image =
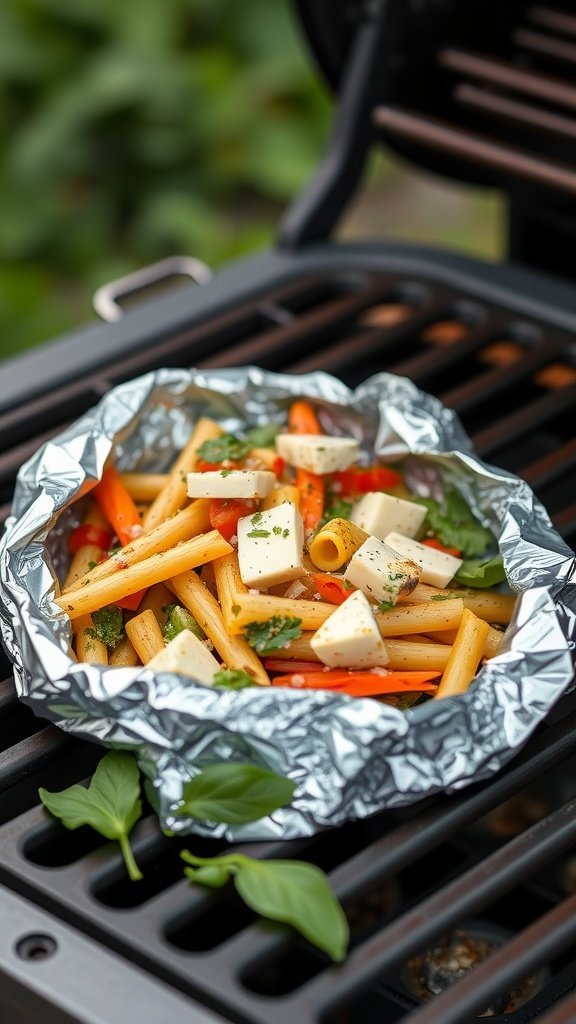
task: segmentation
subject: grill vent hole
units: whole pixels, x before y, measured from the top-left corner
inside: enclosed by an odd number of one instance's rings
[[[31,933],[21,938],[16,944],[16,953],[22,959],[28,961],[38,961],[47,959],[55,953],[58,947],[56,940],[50,935],[38,933]]]

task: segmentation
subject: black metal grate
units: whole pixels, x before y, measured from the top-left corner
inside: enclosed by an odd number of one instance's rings
[[[6,661],[0,667],[0,792],[0,881],[200,1003],[241,1024],[339,1024],[401,1020],[469,1024],[492,999],[544,965],[547,981],[525,1006],[499,1019],[524,1024],[576,984],[576,916],[564,877],[576,836],[573,793],[576,788],[576,715],[569,697],[511,769],[460,796],[439,799],[402,813],[386,814],[307,841],[259,845],[248,851],[260,857],[301,856],[327,869],[352,921],[354,945],[347,963],[337,970],[301,939],[259,923],[227,892],[194,891],[182,877],[178,841],[167,841],[149,815],[135,830],[135,848],[146,878],[139,887],[127,883],[118,853],[89,832],[66,833],[46,820],[35,795],[40,784],[57,790],[90,773],[100,752],[39,721],[16,701]],[[576,461],[576,349],[569,333],[422,277],[372,271],[311,277],[289,284],[117,362],[103,376],[87,376],[0,416],[0,493],[5,517],[17,469],[39,444],[96,401],[112,384],[161,365],[231,366],[247,363],[296,372],[325,369],[353,385],[381,369],[405,374],[458,410],[483,456],[529,479],[569,543],[576,539],[576,505],[571,475]],[[511,929],[511,942],[490,963],[421,1009],[399,977],[402,965],[431,941],[474,917]],[[510,797],[537,784],[544,795],[537,822],[507,843],[488,833],[484,816]],[[216,853],[219,844],[189,839],[197,852]]]

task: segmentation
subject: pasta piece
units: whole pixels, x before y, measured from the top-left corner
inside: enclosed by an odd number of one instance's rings
[[[76,624],[76,653],[78,661],[96,665],[108,665],[108,651],[106,645],[93,634],[94,626],[91,615],[86,615],[79,618]]]
[[[191,613],[213,644],[225,664],[229,668],[241,669],[251,675],[259,685],[270,685],[270,680],[259,658],[243,638],[229,635],[218,603],[195,572],[187,572],[172,578],[171,583],[172,588],[178,599]]]
[[[323,602],[279,597],[266,594],[248,594],[238,596],[236,603],[232,610],[232,617],[229,628],[231,634],[242,633],[249,623],[265,621],[274,616],[300,619],[303,631],[309,629],[316,630],[335,611],[337,606]]]
[[[75,581],[64,593],[88,586],[99,580],[103,579],[159,553],[174,547],[182,541],[189,540],[210,529],[209,512],[209,502],[205,499],[200,499],[155,527],[147,533],[140,536],[120,549],[118,553],[97,565],[83,577]]]
[[[139,612],[143,612],[147,610],[152,610],[161,628],[165,626],[168,616],[167,607],[175,603],[174,596],[164,583],[160,583],[149,588],[139,607]]]
[[[377,619],[381,634],[385,637],[457,628],[460,624],[464,609],[462,601],[456,599],[443,602],[436,602],[430,601],[425,604],[396,606],[388,611],[377,615]]]
[[[418,583],[416,587],[409,593],[400,595],[398,599],[399,603],[406,604],[418,604],[425,603],[433,599],[445,598],[448,591],[422,583]]]
[[[489,628],[483,652],[483,657],[489,659],[493,657],[498,653],[504,634],[500,630],[490,627]],[[452,645],[455,641],[458,630],[449,630],[447,631],[437,631],[432,634],[432,639],[438,642]]]
[[[121,478],[124,485],[135,502],[148,503],[153,502],[168,481],[168,474],[130,473],[122,473]]]
[[[173,576],[189,570],[230,552],[232,548],[222,537],[218,531],[211,532],[181,543],[169,551],[161,552],[133,565],[118,571],[113,575],[59,597],[56,602],[73,619],[81,615],[114,603],[140,590],[166,580]]]
[[[309,554],[314,564],[321,570],[332,572],[340,568],[347,563],[368,538],[366,533],[353,523],[341,518],[336,518],[330,521],[317,532],[309,546]]]
[[[157,620],[152,610],[148,609],[126,622],[125,627],[126,634],[141,661],[144,665],[165,648],[163,635]]]
[[[132,667],[138,665],[140,660],[134,647],[128,636],[124,636],[109,655],[109,665],[115,667]]]
[[[295,504],[298,509],[300,508],[300,492],[298,488],[293,485],[286,484],[273,489],[271,493],[262,501],[260,507],[262,511],[266,511],[279,505],[287,501]]]
[[[456,591],[452,591],[463,601],[464,607],[471,611],[479,618],[489,623],[509,624],[512,617],[517,599],[515,595],[508,595],[487,591]]]
[[[248,594],[248,589],[241,580],[237,553],[233,552],[217,560],[212,563],[217,590],[218,599],[220,604],[222,615],[226,627],[230,632],[230,627],[234,620],[234,612],[238,605],[238,598]]]
[[[418,642],[387,638],[385,642],[386,650],[389,658],[386,668],[393,670],[433,670],[441,672],[445,669],[451,649],[448,645]],[[274,659],[287,660],[286,670],[290,670],[289,661],[294,659],[312,662],[320,662],[311,645],[312,632],[307,632],[300,637],[291,641],[288,647],[275,650],[273,655]]]
[[[460,627],[440,683],[434,699],[457,695],[465,692],[474,678],[483,652],[489,629],[488,624],[479,618],[466,608],[463,613]]]
[[[143,525],[145,533],[171,516],[185,505],[188,499],[187,492],[187,473],[195,470],[198,460],[197,449],[206,441],[220,436],[224,432],[213,420],[202,417],[197,423],[187,444],[176,461],[168,476],[164,486],[150,506],[143,520]]]
[[[63,589],[71,585],[88,571],[91,564],[99,562],[104,553],[102,547],[92,544],[81,546],[73,557],[66,577],[63,584]],[[109,525],[96,504],[92,504],[89,509],[83,521],[83,525],[95,526],[102,530],[109,531]]]

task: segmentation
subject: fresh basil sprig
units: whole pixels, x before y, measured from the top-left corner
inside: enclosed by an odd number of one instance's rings
[[[349,940],[349,928],[344,912],[323,872],[311,863],[286,860],[257,860],[242,854],[234,853],[213,858],[200,858],[185,850],[180,853],[186,864],[185,874],[193,882],[213,887],[222,887],[232,876],[237,893],[252,910],[266,918],[291,925],[313,944],[327,953],[334,961],[339,962],[345,958]]]
[[[212,681],[212,687],[237,691],[245,688],[258,686],[254,678],[242,669],[221,669],[214,674]]]
[[[59,793],[52,793],[40,787],[39,795],[43,804],[52,815],[61,820],[64,826],[71,831],[87,824],[106,838],[119,842],[130,879],[136,881],[141,879],[142,875],[136,863],[129,841],[129,834],[142,813],[138,767],[130,754],[119,751],[110,751],[100,760],[88,789],[76,784]]]
[[[465,586],[476,588],[488,588],[496,585],[506,580],[506,575],[501,557],[497,556],[488,561],[474,560],[464,560],[454,577],[455,581]]]
[[[238,824],[254,821],[270,814],[275,810],[289,803],[297,786],[292,781],[273,772],[247,764],[226,763],[211,766],[187,783],[184,789],[184,802],[177,812],[181,815],[188,815],[201,820]]]

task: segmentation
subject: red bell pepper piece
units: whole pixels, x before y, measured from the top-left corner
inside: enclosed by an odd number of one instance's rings
[[[212,528],[218,530],[224,539],[229,541],[236,533],[239,519],[256,511],[258,507],[258,501],[251,499],[230,499],[211,499],[209,507],[209,517]]]
[[[113,537],[111,533],[97,526],[90,524],[84,524],[76,528],[70,535],[68,542],[68,546],[71,553],[74,554],[81,548],[85,546],[95,546],[107,552],[111,546]]]
[[[354,467],[333,474],[334,481],[341,484],[341,494],[359,494],[375,491],[391,489],[399,485],[402,481],[401,474],[387,467],[373,466],[364,468]]]
[[[453,547],[449,547],[442,544],[435,538],[427,538],[421,542],[426,546],[439,551],[452,555],[457,558],[461,557],[462,552],[460,550]]]
[[[314,573],[313,578],[316,590],[320,595],[323,601],[337,605],[342,604],[356,588],[349,585],[345,585],[343,580],[329,574],[319,573]]]

